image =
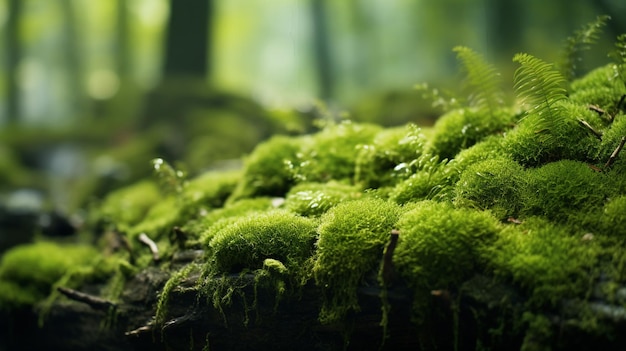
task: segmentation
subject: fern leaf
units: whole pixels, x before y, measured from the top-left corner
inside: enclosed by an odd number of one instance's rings
[[[615,44],[616,50],[610,54],[611,58],[615,61],[616,65],[616,69],[617,73],[626,85],[626,33],[625,33],[618,36]]]
[[[561,119],[560,107],[557,103],[567,98],[565,86],[566,82],[565,79],[557,69],[552,65],[527,53],[519,53],[514,56],[513,61],[519,63],[520,67],[515,71],[514,78],[514,88],[517,94],[528,108],[528,113],[536,114],[539,118],[539,121],[547,127]]]
[[[501,76],[493,66],[486,62],[483,56],[479,54],[467,47],[461,46],[457,46],[452,50],[457,53],[457,58],[462,65],[462,70],[466,75],[466,84],[473,93],[469,98],[469,105],[481,109],[488,109],[493,116],[495,110],[503,105],[503,95],[501,87]]]
[[[562,58],[559,65],[559,69],[566,79],[567,81],[571,81],[575,78],[578,67],[576,64],[582,60],[580,56],[583,51],[590,49],[591,45],[597,41],[600,34],[607,21],[610,20],[610,16],[603,15],[605,16],[598,16],[595,21],[589,23],[577,31],[575,31],[573,35],[567,38],[562,54]]]

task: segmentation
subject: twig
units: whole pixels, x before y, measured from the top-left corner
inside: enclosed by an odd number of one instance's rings
[[[602,133],[593,128],[589,123],[581,119],[578,119],[579,123],[590,131],[600,140],[602,140]]]
[[[155,242],[151,239],[144,233],[141,233],[138,239],[143,243],[148,246],[153,255],[153,260],[158,262],[159,258],[159,253],[158,248]]]
[[[151,321],[146,325],[142,326],[130,331],[126,332],[125,333],[126,336],[137,336],[141,334],[147,333],[152,331],[154,327],[154,323],[155,322]]]
[[[623,136],[621,139],[619,144],[610,156],[604,167],[605,169],[609,169],[612,165],[614,163],[623,147],[626,142],[626,136]]]
[[[607,112],[605,111],[599,107],[595,105],[590,105],[588,106],[589,110],[596,112],[600,115],[603,115]]]
[[[393,262],[393,254],[397,244],[400,232],[394,228],[391,232],[391,239],[384,251],[383,257],[382,270],[382,276],[383,282],[387,287],[392,283],[395,277],[395,274]]]
[[[95,296],[88,294],[72,289],[64,287],[58,286],[57,290],[68,298],[76,301],[84,303],[88,305],[92,308],[96,310],[106,310],[108,311],[111,307],[115,308],[116,304],[111,301]]]

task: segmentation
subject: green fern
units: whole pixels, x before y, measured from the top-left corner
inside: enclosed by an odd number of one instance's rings
[[[618,36],[615,44],[616,50],[610,54],[610,55],[616,64],[616,69],[617,73],[625,85],[626,83],[626,33],[625,33]]]
[[[513,61],[517,62],[521,65],[516,71],[514,75],[514,87],[517,94],[528,108],[527,114],[532,114],[538,116],[538,130],[548,129],[563,118],[562,109],[559,102],[567,100],[565,85],[566,83],[565,79],[557,69],[552,65],[527,53],[519,53],[514,56]]]
[[[567,38],[565,45],[563,49],[561,62],[559,64],[559,69],[567,81],[571,81],[575,78],[578,68],[577,63],[581,61],[581,57],[580,56],[582,52],[590,49],[591,45],[597,41],[600,34],[607,21],[610,20],[610,16],[603,15],[605,16],[598,16],[595,21],[589,23],[577,31],[575,31],[573,35]]]
[[[502,106],[504,97],[501,88],[501,77],[493,65],[486,62],[483,56],[479,54],[467,47],[461,46],[457,46],[452,50],[457,53],[457,58],[462,65],[461,71],[466,74],[466,84],[474,93],[468,97],[469,106],[488,110],[492,116],[496,109]]]

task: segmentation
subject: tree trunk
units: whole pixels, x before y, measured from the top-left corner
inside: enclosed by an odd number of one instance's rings
[[[208,0],[190,0],[186,1],[170,0],[170,14],[167,31],[164,70],[164,75],[207,77],[211,69],[211,57],[209,41],[212,31],[211,19],[213,14],[213,2]]]
[[[330,51],[330,38],[328,32],[326,4],[324,0],[310,0],[313,29],[313,50],[318,80],[318,96],[323,100],[328,101],[334,97],[334,74],[332,66],[332,59]]]

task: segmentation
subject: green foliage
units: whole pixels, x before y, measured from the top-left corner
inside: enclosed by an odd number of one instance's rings
[[[339,321],[350,311],[358,311],[359,307],[357,295],[357,288],[364,279],[366,273],[370,272],[377,267],[383,253],[384,245],[389,241],[391,230],[394,229],[401,212],[401,208],[393,203],[373,198],[364,199],[341,203],[323,215],[318,229],[319,237],[313,272],[316,284],[323,290],[322,305],[319,318],[322,323],[329,323]]]
[[[402,215],[397,224],[400,234],[393,260],[398,272],[413,290],[415,294],[414,306],[417,318],[420,318],[428,307],[428,299],[432,290],[447,289],[454,289],[483,265],[480,253],[494,241],[500,229],[498,221],[487,212],[476,211],[468,209],[456,209],[450,204],[424,201],[419,203],[412,209]]]
[[[215,274],[222,273],[235,273],[246,269],[251,270],[261,268],[265,259],[271,258],[280,261],[289,269],[295,271],[313,254],[313,245],[316,235],[315,231],[316,221],[298,216],[291,212],[283,210],[273,210],[249,216],[241,216],[224,227],[204,242],[209,253],[209,258],[207,269]]]
[[[424,150],[425,137],[420,128],[412,123],[401,127],[389,128],[377,133],[371,144],[362,145],[356,158],[355,183],[360,184],[365,188],[377,188],[385,186],[392,186],[400,180],[405,178],[411,173],[411,162],[421,156]]]
[[[248,216],[254,213],[268,210],[273,207],[270,198],[262,197],[251,199],[244,199],[229,203],[221,208],[212,210],[192,223],[188,223],[188,229],[193,233],[194,237],[199,236],[201,242],[209,242],[211,237],[218,232],[221,227],[237,219],[237,217],[243,217]]]
[[[183,171],[174,169],[172,166],[161,158],[157,158],[152,161],[153,168],[164,195],[175,194],[181,194],[186,184],[185,180],[186,176]]]
[[[245,160],[244,172],[241,180],[228,201],[232,201],[243,198],[259,196],[283,196],[295,182],[293,178],[293,174],[289,166],[293,164],[297,158],[302,144],[308,142],[308,137],[295,138],[297,137],[276,136],[258,145],[250,155]]]
[[[426,154],[416,160],[415,164],[418,170],[407,179],[397,184],[391,191],[389,195],[391,201],[401,204],[430,199],[443,200],[449,200],[452,190],[452,186],[458,178],[458,173],[452,168],[447,166],[447,160],[440,161],[438,157],[427,158]]]
[[[458,206],[474,208],[481,210],[491,209],[497,217],[502,219],[513,216],[517,216],[522,206],[522,193],[526,189],[524,169],[514,161],[507,158],[493,158],[476,163],[468,167],[462,174],[455,187],[455,202]]]
[[[291,165],[296,179],[301,182],[325,182],[331,180],[344,180],[353,181],[355,174],[356,160],[355,156],[361,146],[371,144],[377,133],[381,131],[381,127],[376,125],[355,123],[348,121],[337,123],[330,123],[302,144],[302,148],[298,156],[298,160]]]
[[[538,218],[528,218],[520,225],[508,226],[506,230],[501,232],[493,246],[486,248],[485,256],[496,277],[512,280],[528,293],[529,299],[529,306],[536,307],[547,305],[553,306],[567,298],[584,297],[592,288],[594,274],[597,274],[599,252],[600,248],[594,240],[589,241],[581,240],[584,233],[573,232],[566,227],[552,223],[544,219]]]
[[[109,193],[99,207],[99,215],[104,221],[114,224],[117,229],[122,232],[126,232],[133,226],[141,222],[144,218],[152,206],[163,199],[157,186],[152,180],[144,180]]]
[[[471,49],[463,46],[457,46],[452,50],[457,53],[457,59],[462,63],[462,71],[467,75],[466,83],[472,93],[469,98],[469,106],[474,107],[478,110],[483,111],[487,111],[494,117],[498,109],[502,107],[504,98],[501,87],[501,76],[494,67],[486,62],[483,56],[477,53]]]
[[[563,50],[561,62],[559,65],[559,69],[567,81],[571,81],[576,75],[578,68],[579,70],[578,63],[581,59],[580,55],[582,51],[589,50],[591,45],[596,42],[610,16],[603,15],[596,18],[596,20],[587,24],[579,30],[575,31],[573,35],[567,38],[565,46]]]
[[[468,167],[478,162],[490,159],[502,157],[509,157],[504,150],[503,143],[503,139],[501,135],[490,135],[479,142],[468,148],[460,151],[450,162],[448,166],[455,170],[459,175]]]
[[[599,107],[608,113],[615,113],[617,104],[624,89],[623,83],[618,78],[620,77],[615,73],[616,68],[616,64],[609,64],[594,69],[581,78],[576,80],[571,83],[571,88],[570,101],[586,106],[590,105],[594,105]],[[603,116],[605,120],[611,117]]]
[[[489,135],[500,133],[514,126],[516,117],[512,112],[506,109],[502,109],[491,111],[491,113],[471,108],[464,108],[451,111],[440,117],[435,124],[433,128],[433,133],[427,144],[427,152],[438,156],[442,159],[446,158],[451,160],[460,151],[473,145]]]
[[[0,309],[9,309],[32,305],[46,297],[51,291],[53,284],[63,276],[67,271],[90,263],[99,257],[95,248],[83,245],[61,245],[45,242],[40,242],[16,247],[5,253],[0,262]]]
[[[615,47],[615,51],[611,55],[616,63],[615,70],[617,74],[621,79],[626,86],[626,33],[625,33],[618,36],[616,40]]]
[[[184,214],[189,217],[194,218],[201,212],[214,208],[222,207],[237,185],[241,177],[241,172],[237,170],[232,171],[219,171],[207,172],[188,181],[183,192],[180,194]]]
[[[310,217],[316,217],[321,215],[339,203],[349,200],[357,199],[362,196],[361,190],[357,187],[332,181],[327,183],[301,183],[293,187],[286,196],[284,207],[289,210],[300,215]]]
[[[613,192],[611,179],[606,174],[595,171],[585,163],[569,160],[565,160],[547,164],[539,168],[529,170],[526,176],[528,187],[523,200],[524,205],[523,214],[528,215],[539,215],[556,222],[566,223],[573,211],[578,210],[585,212],[593,212],[603,206],[606,200]]]

